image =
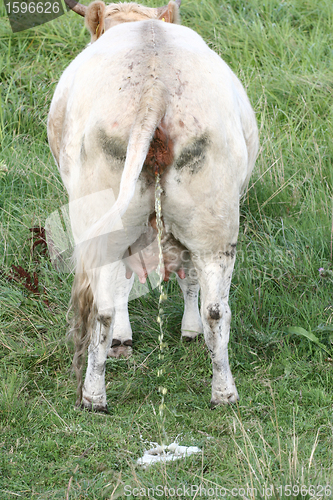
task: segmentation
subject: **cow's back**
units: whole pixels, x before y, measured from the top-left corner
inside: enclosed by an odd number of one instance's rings
[[[140,22],[126,23],[113,27],[94,43],[86,48],[70,65],[62,75],[52,103],[50,114],[51,122],[53,114],[57,114],[57,123],[65,124],[65,131],[62,135],[63,140],[73,141],[75,136],[99,124],[108,129],[116,128],[120,139],[127,143],[129,134],[139,102],[142,88],[152,74],[164,82],[169,92],[169,102],[165,120],[170,127],[170,134],[174,136],[181,149],[181,142],[186,143],[189,138],[204,129],[217,129],[226,137],[231,125],[240,118],[239,102],[251,109],[244,91],[241,85],[224,61],[212,51],[208,47],[199,35],[188,28],[178,25],[149,20]],[[75,130],[66,125],[66,114],[75,125]],[[60,147],[58,137],[56,156]]]

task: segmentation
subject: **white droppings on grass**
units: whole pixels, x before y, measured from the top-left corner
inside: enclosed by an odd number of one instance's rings
[[[151,445],[155,445],[155,447],[147,451],[145,451],[143,456],[137,460],[137,464],[145,468],[155,463],[160,462],[164,462],[171,461],[184,458],[189,456],[193,454],[201,452],[201,449],[195,446],[181,446],[174,442],[169,445],[159,445],[156,443],[151,443]]]

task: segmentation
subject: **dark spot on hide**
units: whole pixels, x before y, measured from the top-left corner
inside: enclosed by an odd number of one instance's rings
[[[223,252],[223,256],[224,255],[227,257],[234,258],[235,256],[235,252],[236,251],[233,250],[229,251]]]
[[[191,174],[195,174],[200,170],[203,165],[205,159],[206,153],[207,148],[210,142],[208,135],[204,134],[183,149],[179,156],[176,160],[174,165],[176,169],[183,170],[181,169],[187,168]]]
[[[126,159],[127,146],[121,139],[114,136],[110,137],[106,134],[104,130],[99,130],[98,135],[98,139],[102,150],[105,155],[114,159],[122,163],[124,163]]]
[[[144,165],[147,169],[152,170],[152,174],[158,173],[162,174],[166,167],[172,164],[173,160],[173,142],[168,136],[165,129],[162,124],[156,128],[154,135],[151,141],[149,149]]]
[[[223,252],[224,255],[228,257],[234,258],[235,257],[236,249],[237,244],[230,244],[231,248],[231,250],[229,251]]]
[[[111,324],[112,319],[111,316],[107,315],[98,314],[97,319],[105,328],[109,328]]]
[[[221,317],[220,307],[218,303],[214,303],[216,304],[211,304],[207,307],[210,318],[214,320],[219,320]]]

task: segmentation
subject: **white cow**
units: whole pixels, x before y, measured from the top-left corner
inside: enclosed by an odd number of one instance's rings
[[[179,0],[157,10],[132,3],[107,5],[97,0],[88,7],[76,6],[86,18],[92,42],[65,70],[55,91],[48,119],[48,134],[50,146],[69,196],[72,229],[77,245],[77,267],[71,301],[75,316],[74,326],[76,347],[73,363],[78,377],[78,404],[89,409],[106,411],[105,364],[110,347],[130,348],[132,336],[127,309],[128,296],[133,282],[132,270],[144,281],[148,272],[157,265],[154,248],[144,262],[131,254],[151,244],[155,217],[154,170],[161,172],[165,272],[178,271],[178,280],[184,293],[185,309],[182,324],[182,336],[192,338],[203,331],[213,364],[212,405],[236,402],[238,394],[229,366],[228,347],[231,314],[228,299],[239,227],[239,199],[247,184],[254,165],[258,147],[258,134],[255,116],[243,87],[226,63],[210,49],[196,32],[177,24]],[[82,378],[83,354],[88,345],[88,363],[84,384]],[[198,309],[199,286],[201,290],[201,318]],[[170,245],[175,258],[170,260]]]

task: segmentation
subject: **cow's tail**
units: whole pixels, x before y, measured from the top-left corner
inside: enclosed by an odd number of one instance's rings
[[[80,244],[76,248],[74,256],[76,261],[76,274],[73,285],[70,308],[73,312],[72,327],[75,349],[73,361],[73,367],[76,374],[78,386],[77,393],[77,404],[81,403],[82,395],[84,354],[91,340],[91,335],[96,311],[95,310],[93,292],[95,285],[94,281],[98,279],[98,269],[104,262],[106,245],[102,235],[106,235],[112,231],[126,211],[134,194],[136,183],[141,172],[149,149],[151,140],[157,127],[165,114],[168,101],[168,92],[166,86],[158,79],[151,75],[143,90],[134,122],[130,134],[123,174],[121,178],[119,194],[117,200],[110,210],[85,233]]]
[[[82,399],[83,375],[83,370],[86,350],[90,342],[92,330],[96,314],[95,308],[93,300],[93,295],[87,273],[78,268],[76,272],[73,284],[70,304],[67,316],[70,326],[69,336],[73,338],[75,350],[72,363],[77,381],[77,395],[76,406],[80,406]],[[72,318],[68,319],[71,314]]]
[[[141,172],[150,146],[150,143],[155,131],[166,111],[168,96],[168,92],[166,87],[163,82],[154,78],[153,82],[147,83],[142,93],[137,112],[130,134],[123,173],[121,178],[119,194],[115,203],[109,211],[96,223],[92,226],[84,237],[85,240],[90,240],[104,234],[110,233],[119,219],[125,213],[134,194],[136,183]]]

